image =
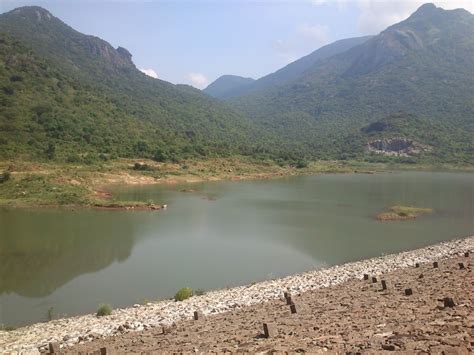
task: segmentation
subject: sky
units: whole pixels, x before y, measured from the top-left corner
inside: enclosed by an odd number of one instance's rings
[[[82,33],[98,36],[116,47],[121,46],[127,48],[132,54],[135,65],[148,75],[174,83],[189,84],[202,89],[221,75],[229,74],[258,78],[274,71],[324,45],[340,39],[378,33],[387,27],[406,18],[427,0],[238,0],[29,0],[0,0],[0,13],[22,6],[31,5],[42,6],[69,25]],[[474,12],[474,0],[434,0],[435,5],[446,9],[461,8]]]

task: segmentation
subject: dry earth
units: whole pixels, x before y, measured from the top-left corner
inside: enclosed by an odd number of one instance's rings
[[[105,347],[108,353],[115,352],[145,353],[151,352],[303,352],[378,353],[382,351],[401,351],[407,353],[453,353],[462,354],[474,351],[474,314],[473,310],[474,290],[473,257],[472,253],[468,257],[462,256],[453,257],[439,261],[439,266],[435,269],[432,263],[397,270],[378,276],[377,282],[373,283],[371,275],[368,280],[352,280],[339,285],[315,290],[292,296],[297,314],[291,314],[289,306],[282,295],[281,299],[243,308],[197,320],[181,321],[169,327],[156,327],[140,332],[132,332],[97,340],[67,349],[69,353],[81,353],[96,352]],[[271,336],[266,338],[263,333],[263,323],[270,323]],[[444,304],[445,296],[454,299],[454,308]],[[382,290],[381,279],[387,281],[387,290]],[[406,288],[411,288],[413,295],[405,295]]]

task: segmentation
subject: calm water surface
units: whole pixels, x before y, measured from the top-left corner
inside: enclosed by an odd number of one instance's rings
[[[186,186],[149,186],[117,189],[120,198],[165,203],[170,207],[166,211],[148,212],[76,210],[22,210],[0,209],[0,323],[14,325],[46,320],[48,309],[52,307],[55,314],[73,315],[94,312],[99,304],[106,303],[119,307],[150,300],[172,297],[177,289],[186,286],[203,289],[214,289],[282,276],[321,267],[409,249],[452,238],[474,234],[474,175],[466,173],[400,172],[374,175],[327,175],[281,179],[268,181],[203,183]],[[435,208],[434,214],[416,220],[399,222],[379,222],[374,219],[375,214],[394,204],[410,205]],[[180,192],[185,188],[192,188],[196,192]]]

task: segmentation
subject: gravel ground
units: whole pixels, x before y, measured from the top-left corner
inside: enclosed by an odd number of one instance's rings
[[[370,276],[368,280],[352,280],[339,285],[308,292],[291,297],[297,313],[292,314],[289,306],[284,298],[201,319],[178,322],[170,327],[159,327],[146,331],[130,333],[95,341],[68,349],[71,353],[96,351],[104,347],[109,351],[141,353],[146,352],[275,352],[369,352],[392,351],[441,353],[442,352],[466,353],[474,351],[474,314],[473,310],[474,288],[473,257],[460,256],[441,260],[437,269],[430,263],[399,270],[380,275],[375,283]],[[263,323],[270,324],[271,337],[264,337]],[[382,290],[381,279],[386,281],[387,289]],[[445,305],[444,298],[452,298],[454,306],[447,301]],[[405,295],[406,288],[412,289],[412,295]],[[463,263],[465,269],[460,269],[459,263]]]

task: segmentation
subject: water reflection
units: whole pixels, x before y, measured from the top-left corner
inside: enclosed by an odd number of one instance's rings
[[[181,192],[186,186],[149,186],[117,189],[121,198],[169,204],[169,210],[154,212],[116,212],[81,210],[0,210],[0,322],[14,325],[43,320],[49,307],[70,315],[94,311],[99,303],[106,302],[118,307],[149,299],[171,297],[182,286],[211,289],[247,283],[273,277],[278,277],[315,268],[417,247],[458,236],[474,234],[474,182],[472,174],[426,173],[404,173],[376,175],[327,175],[265,181],[212,183],[192,185],[193,192]],[[436,213],[418,220],[402,222],[379,222],[373,218],[376,213],[395,203],[435,208]]]
[[[60,211],[56,210],[42,211],[18,211],[5,209],[0,214],[0,225],[2,231],[0,241],[0,294],[13,292],[23,296],[34,297],[40,297],[48,295],[58,288],[81,274],[94,272],[102,269],[116,261],[121,262],[130,257],[134,243],[135,235],[134,230],[136,225],[126,214],[103,212],[92,213],[88,211]]]

